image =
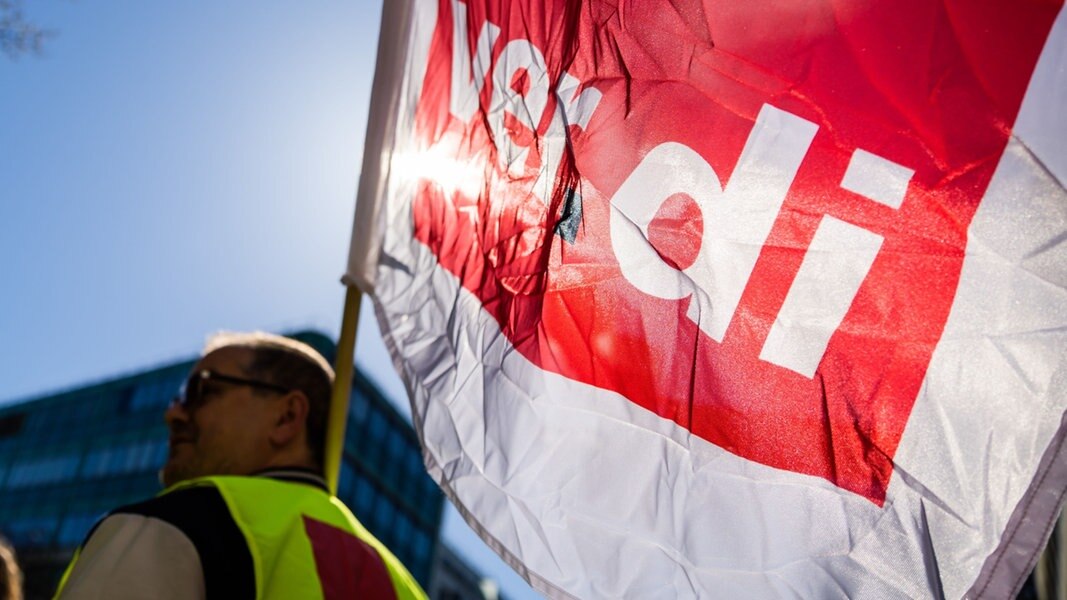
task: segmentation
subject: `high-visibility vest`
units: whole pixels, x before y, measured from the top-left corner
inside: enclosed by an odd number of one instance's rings
[[[399,600],[422,600],[427,597],[407,570],[386,547],[370,534],[339,499],[313,486],[263,477],[213,476],[184,481],[165,490],[160,495],[195,486],[211,486],[218,490],[248,545],[254,567],[256,600],[332,600],[346,598],[395,598]],[[77,553],[59,585],[61,590],[78,557]]]

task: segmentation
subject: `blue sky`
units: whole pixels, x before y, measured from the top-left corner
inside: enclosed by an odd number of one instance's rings
[[[311,327],[336,336],[345,291],[338,281],[345,266],[377,45],[379,0],[259,2],[224,0],[209,3],[28,0],[23,8],[28,19],[57,32],[39,57],[0,60],[0,335],[6,346],[0,365],[0,404],[194,355],[208,333],[221,329],[282,331]],[[448,509],[444,537],[480,570],[498,580],[509,598],[538,597]],[[366,302],[360,324],[357,361],[407,413],[404,390],[391,365]]]

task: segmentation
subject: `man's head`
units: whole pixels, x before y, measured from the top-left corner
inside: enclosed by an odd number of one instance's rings
[[[22,573],[17,561],[13,547],[2,537],[0,537],[0,600],[22,600]]]
[[[321,356],[305,344],[284,337],[263,333],[236,334],[224,333],[213,336],[206,345],[201,358],[193,368],[182,395],[166,410],[165,419],[170,431],[169,458],[161,473],[166,486],[191,478],[210,475],[247,474],[273,467],[300,466],[321,470],[327,417],[334,372]]]

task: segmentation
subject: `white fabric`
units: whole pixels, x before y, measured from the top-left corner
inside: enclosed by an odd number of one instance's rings
[[[143,600],[149,598],[163,600],[192,600],[205,598],[205,586],[199,557],[194,545],[178,528],[160,519],[130,514],[117,514],[108,517],[100,523],[81,552],[58,599],[63,600]]]
[[[391,0],[383,3],[382,21],[376,69],[372,91],[372,98],[364,148],[363,162],[357,200],[357,209],[353,227],[347,271],[343,279],[347,285],[357,285],[368,291],[373,289],[379,250],[377,231],[383,226],[382,203],[374,201],[386,193],[393,141],[397,126],[398,111],[405,88],[404,69],[408,48],[406,44],[396,44],[397,40],[407,39],[411,32],[412,0]]]

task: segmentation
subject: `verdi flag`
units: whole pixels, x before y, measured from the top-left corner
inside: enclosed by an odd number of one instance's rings
[[[386,2],[370,125],[347,280],[372,294],[383,334],[408,388],[428,469],[474,529],[539,590],[556,597],[946,597],[1005,598],[1021,585],[1051,528],[1067,484],[1064,417],[1067,398],[1067,24],[1061,0],[709,2],[394,0]]]

